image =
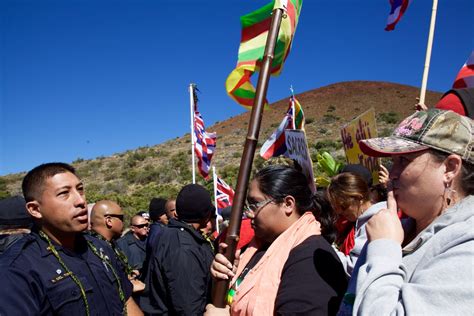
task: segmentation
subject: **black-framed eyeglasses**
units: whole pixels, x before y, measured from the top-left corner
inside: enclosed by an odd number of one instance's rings
[[[121,221],[125,220],[124,219],[124,215],[122,214],[107,214],[103,216],[108,217],[117,218]]]
[[[273,198],[270,198],[259,202],[251,203],[246,203],[246,208],[245,212],[248,217],[256,217],[259,211],[265,207],[266,205],[275,201]]]
[[[131,225],[133,226],[140,229],[146,227],[150,226],[149,225],[148,223],[143,223],[145,224]]]

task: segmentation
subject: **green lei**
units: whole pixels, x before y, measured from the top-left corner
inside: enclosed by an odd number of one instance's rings
[[[91,235],[106,242],[114,251],[117,258],[121,263],[123,267],[124,272],[128,275],[131,275],[133,271],[133,268],[128,264],[128,260],[125,254],[113,243],[104,238],[103,236],[98,233],[94,231],[90,231],[90,235]]]
[[[60,256],[57,250],[52,243],[50,238],[43,231],[39,231],[39,234],[48,244],[47,250],[51,251],[65,271],[67,275],[71,277],[74,282],[79,287],[81,294],[82,299],[84,303],[86,311],[86,315],[89,316],[90,314],[90,309],[86,295],[84,287],[79,279],[66,265]],[[88,246],[91,250],[106,266],[110,268],[117,282],[117,288],[121,302],[123,303],[123,315],[127,315],[125,300],[125,295],[122,288],[121,284],[120,279],[116,273],[115,270],[110,262],[110,259],[100,252],[97,249],[89,240],[86,240]]]

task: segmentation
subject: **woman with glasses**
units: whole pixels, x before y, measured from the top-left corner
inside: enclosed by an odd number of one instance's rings
[[[335,314],[338,308],[347,284],[344,271],[337,256],[327,240],[321,234],[331,234],[330,227],[325,225],[327,218],[317,218],[322,222],[322,227],[315,217],[327,212],[321,212],[321,206],[317,197],[313,195],[308,186],[306,177],[300,172],[288,166],[269,166],[258,172],[249,186],[247,216],[251,218],[255,236],[248,248],[232,266],[223,255],[217,254],[210,271],[214,278],[226,279],[233,277],[227,299],[231,309],[219,309],[209,304],[206,315],[230,314],[235,315],[267,315],[291,313],[312,314]]]

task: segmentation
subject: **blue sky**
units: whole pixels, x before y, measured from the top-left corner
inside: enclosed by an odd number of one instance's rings
[[[245,111],[227,96],[224,86],[225,79],[235,65],[240,37],[239,17],[267,3],[261,0],[194,1],[190,0],[0,0],[0,175],[29,170],[41,163],[55,161],[71,162],[77,158],[92,159],[147,145],[154,145],[185,134],[190,131],[188,84],[194,81],[200,90],[200,110],[207,126]],[[298,93],[338,82],[354,80],[388,81],[420,87],[421,83],[432,3],[427,0],[414,0],[394,32],[385,32],[384,28],[389,9],[388,0],[345,1],[323,0],[305,0],[292,50],[281,75],[271,79],[268,94],[270,103],[288,97],[290,83]],[[439,1],[428,89],[442,92],[449,89],[458,71],[474,47],[474,2],[470,0]]]

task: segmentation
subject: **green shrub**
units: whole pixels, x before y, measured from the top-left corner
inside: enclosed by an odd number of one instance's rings
[[[331,114],[324,114],[322,118],[322,122],[326,124],[334,123],[340,119],[338,116]]]
[[[398,113],[394,112],[386,112],[384,113],[380,113],[377,115],[377,119],[389,124],[394,124],[398,122],[399,121],[399,117]]]
[[[315,121],[314,118],[305,118],[305,124],[307,125],[313,123]]]
[[[326,151],[337,150],[339,146],[337,142],[330,140],[322,140],[315,143],[314,147],[318,152],[322,151]]]

